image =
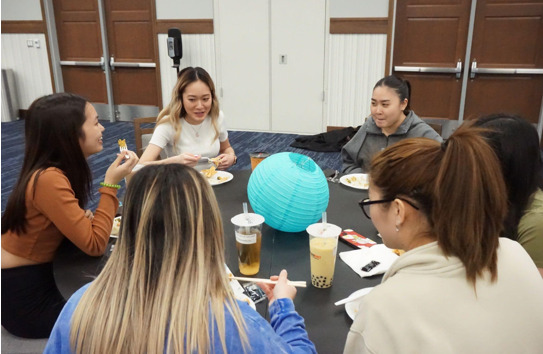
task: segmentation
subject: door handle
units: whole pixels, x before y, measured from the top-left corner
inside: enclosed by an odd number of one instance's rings
[[[113,57],[114,56],[110,57],[110,63],[109,63],[112,70],[113,70],[117,67],[121,67],[140,68],[153,68],[157,67],[155,63],[137,62],[115,62]]]
[[[458,80],[461,76],[462,68],[462,61],[459,59],[455,68],[445,67],[428,67],[406,66],[394,66],[394,71],[403,72],[411,72],[432,73],[455,73]]]
[[[75,66],[94,67],[101,67],[103,71],[104,70],[105,70],[104,66],[105,62],[103,57],[101,57],[99,62],[89,61],[60,61],[60,65],[65,66]]]
[[[513,75],[517,75],[521,74],[528,75],[543,75],[543,69],[533,68],[478,68],[476,59],[474,59],[471,65],[470,78],[474,79],[476,74],[490,74]]]

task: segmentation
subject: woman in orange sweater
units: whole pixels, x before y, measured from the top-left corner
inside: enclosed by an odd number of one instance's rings
[[[2,326],[15,335],[28,338],[47,338],[65,302],[54,281],[52,262],[56,251],[65,236],[84,252],[93,256],[103,255],[105,250],[118,204],[117,193],[120,181],[131,172],[138,160],[137,156],[132,152],[120,154],[107,170],[100,191],[101,195],[98,207],[94,214],[84,208],[90,194],[92,183],[91,173],[86,158],[103,150],[102,134],[104,127],[100,124],[94,107],[84,99],[76,95],[65,93],[59,93],[37,99],[30,107],[25,122],[25,154],[21,173],[7,204],[2,220],[1,233],[1,283]]]

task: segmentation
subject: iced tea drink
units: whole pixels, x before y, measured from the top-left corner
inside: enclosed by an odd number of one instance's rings
[[[259,273],[260,260],[261,238],[261,230],[252,228],[248,232],[243,230],[240,233],[236,232],[236,245],[238,253],[239,268],[241,273],[245,275],[253,275]]]
[[[252,213],[242,213],[232,218],[231,220],[235,227],[235,235],[238,257],[238,261],[240,272],[245,275],[254,275],[259,272],[261,243],[262,235],[261,229],[264,221],[264,217],[260,215]]]
[[[265,152],[253,152],[255,153],[250,153],[251,167],[252,170],[254,170],[258,164],[264,160],[265,158],[270,156],[270,154]]]

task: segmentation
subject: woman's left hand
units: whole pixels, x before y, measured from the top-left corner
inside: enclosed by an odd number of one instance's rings
[[[218,166],[217,167],[218,170],[225,170],[233,165],[235,161],[235,156],[231,154],[221,154],[217,157],[221,158]]]
[[[278,276],[271,276],[270,279],[271,280],[277,281],[277,284],[273,285],[262,283],[257,283],[257,285],[263,289],[267,296],[269,300],[269,306],[277,299],[285,298],[289,298],[293,300],[296,296],[297,290],[294,286],[288,284],[287,272],[284,268]]]

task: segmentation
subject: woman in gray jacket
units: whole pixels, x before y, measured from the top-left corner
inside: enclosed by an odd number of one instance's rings
[[[424,137],[442,142],[441,136],[427,124],[420,119],[410,108],[409,102],[411,89],[409,81],[391,75],[379,80],[374,87],[371,102],[371,114],[356,134],[342,149],[343,173],[367,173],[371,159],[376,153],[393,144],[405,138]]]

